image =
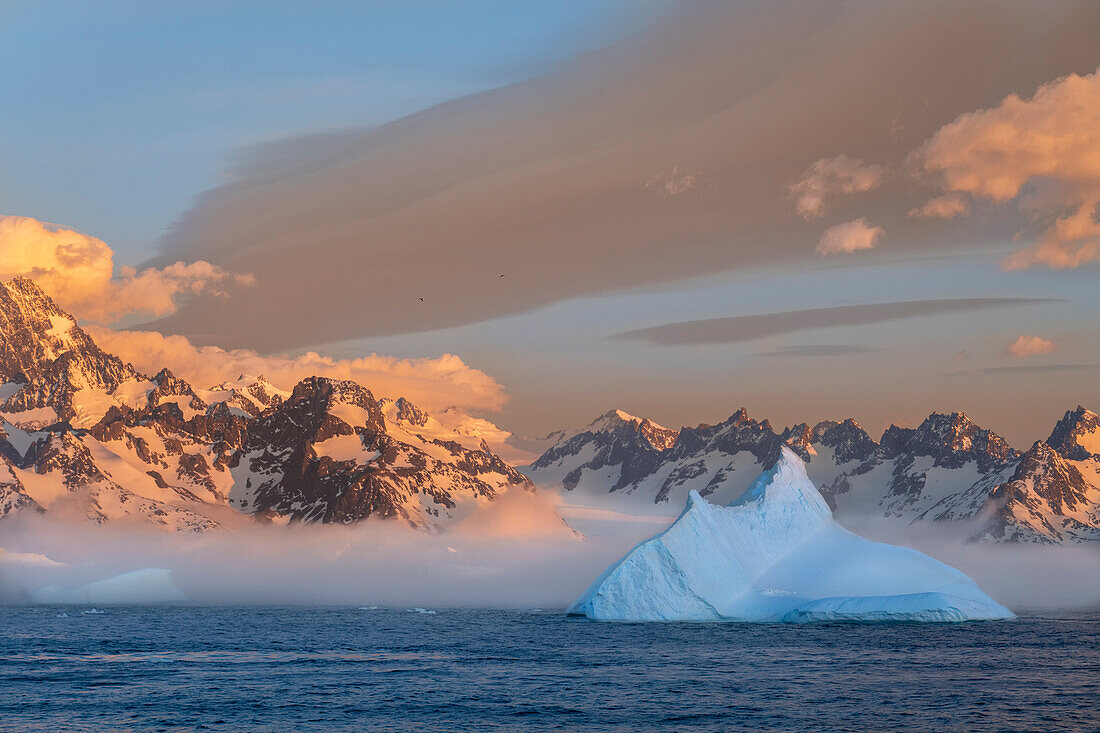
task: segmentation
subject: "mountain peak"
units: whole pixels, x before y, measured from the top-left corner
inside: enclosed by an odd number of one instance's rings
[[[395,402],[396,412],[396,420],[400,422],[406,422],[413,425],[424,426],[428,423],[428,413],[422,410],[404,397],[400,397]]]
[[[596,427],[601,428],[609,424],[628,423],[640,423],[642,419],[628,413],[619,409],[612,409],[607,412],[599,416],[589,423],[588,427]]]
[[[885,431],[880,442],[888,457],[895,457],[902,454],[935,458],[935,465],[943,467],[956,468],[971,460],[976,460],[983,471],[989,466],[1018,458],[1019,453],[1000,436],[992,431],[981,428],[962,412],[944,413],[933,412],[916,428],[901,428],[893,424]]]
[[[0,380],[11,381],[21,375],[29,379],[39,378],[57,357],[69,351],[87,351],[95,348],[94,342],[76,325],[75,319],[65,312],[31,280],[20,277],[0,283]]]
[[[1046,442],[1062,456],[1071,460],[1086,460],[1092,457],[1100,457],[1100,416],[1078,404],[1077,409],[1067,411],[1055,427]]]
[[[24,384],[19,391],[11,395],[3,405],[6,412],[18,412],[52,410],[56,420],[70,420],[76,415],[73,399],[74,394],[83,390],[101,391],[110,394],[121,384],[139,377],[132,366],[101,350],[77,324],[75,319],[59,307],[56,302],[31,280],[19,277],[0,283],[0,382],[16,382]],[[42,419],[36,418],[32,422],[40,423]]]

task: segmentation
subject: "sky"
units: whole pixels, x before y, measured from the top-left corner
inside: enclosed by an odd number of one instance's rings
[[[298,375],[322,362],[382,393],[401,389],[437,408],[453,402],[527,436],[580,425],[614,406],[673,427],[723,420],[741,406],[778,426],[853,416],[876,436],[890,424],[915,425],[930,412],[962,410],[1022,448],[1043,437],[1067,408],[1100,405],[1100,74],[1100,6],[1085,2],[863,0],[510,2],[425,2],[190,4],[18,2],[0,3],[0,93],[17,103],[0,106],[1,275],[33,273],[122,356],[151,371],[158,360],[196,379],[242,365]]]

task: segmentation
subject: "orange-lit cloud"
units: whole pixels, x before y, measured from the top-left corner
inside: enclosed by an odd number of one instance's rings
[[[101,327],[88,327],[88,331],[101,347],[131,363],[140,371],[151,375],[165,366],[197,387],[210,387],[243,374],[262,375],[275,386],[288,390],[303,378],[315,375],[354,380],[371,390],[377,396],[404,397],[429,410],[438,410],[453,405],[467,409],[499,409],[505,401],[504,388],[487,374],[465,364],[459,356],[447,354],[434,358],[402,359],[374,354],[355,359],[336,359],[311,352],[296,356],[263,356],[254,351],[243,349],[228,350],[212,346],[198,347],[182,336],[166,336],[155,332],[119,331]]]
[[[862,218],[831,227],[823,234],[815,251],[822,255],[847,253],[874,248],[884,233],[884,228],[870,225],[865,219]]]
[[[1027,334],[1021,336],[1008,346],[1008,354],[1013,357],[1018,358],[1035,355],[1050,354],[1055,350],[1055,346],[1050,340],[1036,336]]]
[[[1032,98],[1024,99],[1012,93],[995,107],[962,115],[935,133],[917,153],[917,161],[925,172],[939,176],[948,192],[964,193],[998,202],[1017,201],[1020,207],[1034,213],[1037,219],[1048,223],[1034,244],[1006,258],[1002,264],[1007,269],[1023,269],[1037,264],[1055,268],[1075,267],[1100,258],[1100,225],[1095,221],[1100,198],[1100,71],[1083,76],[1072,74],[1040,86]]]
[[[230,273],[205,261],[189,263],[179,262],[163,268],[149,268],[139,271],[131,267],[122,267],[118,277],[114,276],[113,250],[101,240],[67,228],[56,226],[27,217],[0,216],[0,279],[21,275],[31,277],[62,305],[80,318],[100,322],[111,322],[130,313],[165,315],[175,311],[178,298],[183,295],[208,294],[224,294],[224,286],[250,284],[250,277]]]
[[[959,216],[968,216],[970,208],[967,199],[961,195],[953,193],[932,198],[920,207],[916,207],[910,210],[908,216],[915,218],[932,218],[949,219]]]
[[[885,172],[883,166],[873,165],[864,165],[861,161],[842,154],[834,158],[818,160],[804,173],[804,177],[790,187],[790,192],[795,197],[797,214],[806,219],[817,217],[825,213],[827,198],[838,195],[870,191],[878,186]]]

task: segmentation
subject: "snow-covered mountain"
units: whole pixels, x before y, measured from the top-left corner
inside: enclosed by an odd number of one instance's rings
[[[202,530],[256,520],[352,523],[368,517],[391,517],[425,529],[462,516],[508,490],[530,488],[527,475],[580,504],[642,514],[668,513],[693,490],[720,504],[736,500],[760,471],[773,466],[785,444],[807,462],[807,472],[837,516],[876,515],[913,521],[966,520],[978,538],[995,541],[1070,542],[1100,540],[1100,417],[1082,407],[1067,412],[1046,440],[1021,453],[962,414],[931,414],[918,428],[889,427],[877,441],[852,419],[776,429],[740,410],[719,424],[673,430],[614,409],[580,429],[550,435],[547,449],[536,459],[515,436],[490,422],[452,408],[432,415],[403,398],[378,400],[361,384],[318,377],[306,378],[287,392],[258,377],[243,375],[208,388],[196,388],[165,369],[150,378],[101,348],[30,279],[17,278],[0,284],[0,517],[23,511],[182,530]]]
[[[511,489],[530,488],[528,480],[494,453],[489,443],[503,442],[509,435],[492,424],[449,409],[439,420],[404,400],[391,420],[385,416],[392,403],[376,400],[369,390],[356,383],[312,376],[286,393],[259,377],[242,376],[208,389],[196,389],[166,369],[149,378],[104,351],[30,279],[17,278],[0,286],[0,517],[19,511],[34,511],[101,522],[142,524],[177,530],[203,530],[252,520],[350,523],[369,517],[395,518],[425,528],[464,514]]]
[[[609,507],[631,506],[636,511],[678,506],[692,489],[716,503],[727,504],[740,496],[759,472],[773,465],[786,444],[807,463],[807,472],[839,519],[860,515],[882,516],[907,520],[973,520],[981,528],[976,538],[995,541],[1072,542],[1100,539],[1100,421],[1095,413],[1081,408],[1066,413],[1050,437],[1022,455],[997,434],[979,426],[962,413],[932,414],[917,428],[889,427],[877,442],[855,420],[829,421],[777,430],[766,420],[754,420],[743,408],[722,423],[672,431],[614,410],[582,429],[563,436],[524,471],[538,484],[578,493],[584,502]]]
[[[530,466],[538,472],[543,480],[557,481],[568,490],[591,486],[597,491],[618,491],[652,472],[660,460],[661,453],[670,447],[676,438],[676,433],[649,420],[635,417],[620,410],[612,410],[596,419],[580,430],[570,435],[564,435]]]

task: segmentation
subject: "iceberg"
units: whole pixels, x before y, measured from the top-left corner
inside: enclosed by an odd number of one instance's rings
[[[731,621],[754,622],[893,621],[947,622],[1014,618],[1013,614],[986,594],[965,573],[912,549],[871,541],[842,528],[809,478],[799,457],[784,446],[775,467],[762,473],[737,500],[726,506],[712,505],[696,491],[690,492],[684,511],[666,530],[634,547],[625,557],[605,571],[567,610],[568,614],[609,621]]]
[[[154,604],[187,601],[186,597],[174,583],[168,569],[148,568],[125,573],[75,588],[62,588],[58,586],[46,586],[31,592],[31,599],[34,603],[47,604],[83,604],[87,603],[110,604]]]

